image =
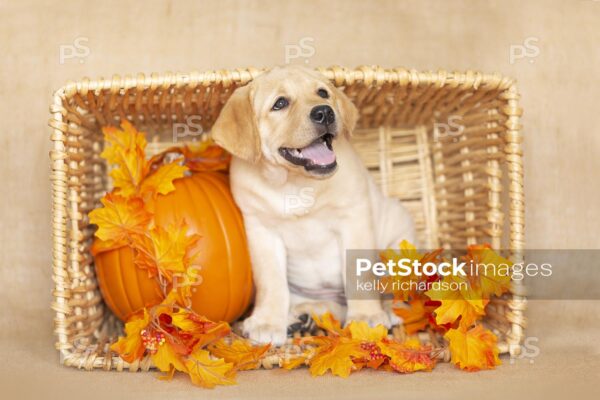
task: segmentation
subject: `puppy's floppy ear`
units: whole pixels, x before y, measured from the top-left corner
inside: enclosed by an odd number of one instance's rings
[[[340,117],[344,133],[348,138],[352,135],[356,125],[359,115],[357,108],[343,91],[335,87],[336,95],[336,99],[338,110],[340,110]]]
[[[261,156],[261,143],[256,119],[252,104],[252,86],[249,84],[235,90],[222,109],[211,130],[211,135],[215,142],[235,156],[254,163],[258,162]]]

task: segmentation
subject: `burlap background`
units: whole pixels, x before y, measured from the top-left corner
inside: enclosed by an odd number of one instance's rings
[[[0,0],[0,120],[2,124],[0,154],[0,302],[0,378],[3,394],[18,392],[31,396],[70,397],[139,398],[301,396],[310,398],[334,396],[354,397],[439,398],[461,396],[496,397],[536,390],[552,394],[586,392],[594,379],[598,381],[600,317],[598,302],[536,302],[531,305],[529,335],[539,338],[540,355],[531,362],[523,360],[493,372],[466,374],[444,365],[431,373],[408,376],[362,373],[345,380],[331,378],[311,379],[305,370],[292,373],[259,371],[241,374],[239,386],[209,392],[193,388],[182,376],[170,384],[157,381],[151,374],[84,373],[59,367],[52,337],[50,243],[49,146],[47,120],[52,91],[71,79],[141,72],[198,70],[284,64],[287,48],[294,52],[302,43],[305,57],[291,60],[313,66],[337,64],[348,66],[374,64],[431,69],[495,71],[518,78],[524,110],[527,219],[527,243],[530,248],[600,248],[600,149],[599,118],[600,68],[600,2],[592,0],[538,1],[222,1],[62,1]],[[60,48],[83,44],[78,57],[59,60]],[[511,45],[514,51],[526,51],[526,57],[510,60]]]

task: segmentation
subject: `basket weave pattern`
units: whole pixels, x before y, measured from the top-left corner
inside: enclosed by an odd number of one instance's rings
[[[387,195],[401,198],[415,218],[420,243],[427,248],[463,249],[470,244],[488,242],[496,249],[510,249],[513,261],[521,260],[524,243],[524,201],[519,98],[514,81],[501,76],[469,72],[418,72],[413,70],[366,67],[351,69],[334,67],[319,70],[351,98],[360,112],[358,127],[353,140],[364,162]],[[104,305],[97,283],[90,248],[94,231],[88,220],[87,213],[96,207],[110,184],[105,163],[100,157],[103,147],[101,128],[128,119],[139,129],[148,133],[149,152],[157,152],[173,142],[173,123],[187,123],[189,116],[198,116],[204,132],[208,132],[231,92],[263,72],[256,69],[239,69],[234,71],[211,71],[203,73],[126,76],[94,81],[86,79],[66,85],[55,93],[51,111],[52,142],[51,161],[54,302],[56,343],[63,364],[80,368],[147,370],[152,367],[149,357],[130,365],[108,349],[121,331],[121,325]],[[487,309],[486,324],[498,335],[501,352],[516,352],[524,334],[526,300],[522,285],[515,281],[512,293],[493,300]],[[299,350],[290,344],[273,350],[263,362],[263,367],[272,367]],[[447,125],[450,120],[461,124],[461,130],[447,135]],[[401,329],[394,329],[395,336],[402,336]]]

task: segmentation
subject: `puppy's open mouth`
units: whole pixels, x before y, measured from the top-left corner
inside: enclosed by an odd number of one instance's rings
[[[286,160],[295,165],[302,166],[305,170],[321,174],[326,174],[335,170],[337,163],[335,153],[334,154],[332,143],[334,135],[330,133],[326,133],[318,138],[306,147],[300,148],[289,148],[283,147],[279,148],[279,152]]]

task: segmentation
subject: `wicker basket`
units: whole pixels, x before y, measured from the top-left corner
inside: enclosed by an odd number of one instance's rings
[[[487,242],[497,249],[511,249],[513,261],[521,260],[524,243],[524,202],[519,97],[513,81],[502,76],[477,73],[421,72],[399,68],[360,67],[355,70],[334,67],[319,70],[349,95],[360,111],[359,125],[354,140],[364,161],[387,195],[401,198],[415,216],[421,243],[430,248],[440,246],[449,249],[460,249],[469,244]],[[150,358],[129,365],[108,349],[121,331],[121,325],[105,306],[98,288],[90,247],[94,231],[86,214],[96,207],[109,185],[106,166],[100,156],[104,144],[100,127],[127,119],[149,134],[149,151],[156,152],[173,141],[173,124],[190,122],[187,118],[194,115],[207,133],[233,89],[247,83],[263,71],[255,69],[239,69],[234,71],[213,71],[202,73],[128,76],[94,81],[86,79],[66,85],[55,93],[51,111],[51,153],[53,266],[56,345],[64,365],[87,369],[148,369],[152,367]],[[517,353],[523,336],[525,300],[523,289],[519,282],[514,282],[513,293],[491,301],[485,323],[498,335],[501,352]],[[264,367],[275,366],[295,349],[289,345],[273,351],[263,362]]]

